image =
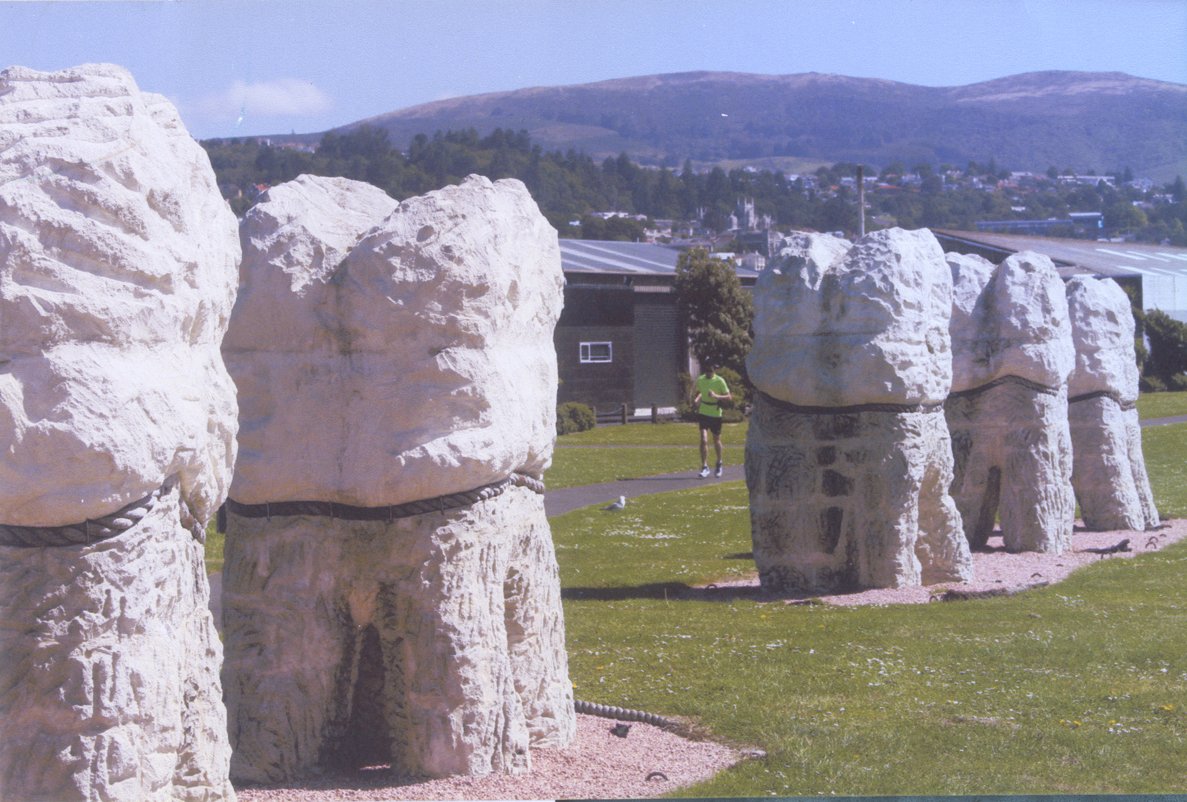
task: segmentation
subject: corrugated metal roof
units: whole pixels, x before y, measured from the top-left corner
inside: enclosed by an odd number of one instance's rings
[[[594,273],[618,275],[641,275],[674,276],[680,250],[657,244],[628,242],[566,239],[561,238],[560,243],[563,271],[567,273]],[[750,269],[738,267],[735,272],[742,277],[754,277],[758,274]]]
[[[936,229],[937,235],[1001,250],[1006,253],[1030,250],[1048,255],[1061,269],[1061,273],[1085,272],[1105,276],[1170,276],[1187,279],[1187,248],[1133,243],[1118,243],[1098,241],[941,230]]]

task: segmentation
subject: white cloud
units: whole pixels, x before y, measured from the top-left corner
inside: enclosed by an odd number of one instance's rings
[[[239,115],[241,111],[250,116],[296,116],[316,114],[329,110],[332,105],[331,98],[310,82],[296,79],[280,79],[271,81],[248,83],[237,79],[223,92],[203,96],[196,105],[201,111],[210,115]]]

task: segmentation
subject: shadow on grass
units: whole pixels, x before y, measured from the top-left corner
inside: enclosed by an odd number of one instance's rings
[[[683,601],[729,602],[739,600],[766,602],[780,601],[807,604],[822,603],[815,594],[777,593],[764,592],[758,584],[730,585],[721,586],[711,583],[703,587],[696,587],[677,582],[669,582],[632,586],[610,587],[570,587],[562,589],[562,598],[570,600],[617,601],[643,599]]]

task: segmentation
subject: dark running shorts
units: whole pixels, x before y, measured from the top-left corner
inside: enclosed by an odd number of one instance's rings
[[[701,430],[707,429],[716,436],[721,433],[723,420],[720,416],[717,417],[704,415],[698,413],[698,423]]]

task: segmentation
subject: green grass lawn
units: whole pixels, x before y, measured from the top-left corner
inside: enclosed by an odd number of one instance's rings
[[[579,445],[616,446],[695,446],[699,441],[699,429],[696,423],[676,422],[655,423],[634,423],[625,425],[601,426],[586,431],[561,436],[556,439],[558,449]],[[723,424],[722,439],[724,445],[744,446],[749,423],[744,422],[733,424]]]
[[[216,523],[213,519],[206,527],[205,562],[207,573],[213,573],[222,570],[224,563],[225,534],[217,532]]]
[[[577,698],[692,719],[708,737],[766,750],[766,758],[745,763],[680,794],[684,796],[1185,793],[1187,756],[1187,542],[1130,560],[1102,560],[1055,586],[1007,598],[958,603],[851,608],[796,606],[743,599],[715,601],[681,599],[681,588],[752,573],[746,490],[742,482],[725,482],[682,492],[636,497],[622,514],[586,508],[551,519],[563,587],[570,669]],[[562,437],[556,471],[571,457],[591,464],[605,454],[640,472],[673,458],[676,471],[695,458],[696,426],[643,424]],[[1160,511],[1171,518],[1187,516],[1187,424],[1143,429],[1146,460]],[[221,565],[221,537],[208,537],[210,565]],[[726,429],[739,454],[745,429]],[[583,442],[608,448],[565,448]],[[593,473],[618,470],[611,461]]]
[[[1178,518],[1187,517],[1187,424],[1175,424],[1166,426],[1148,427],[1142,430],[1143,449],[1147,470],[1158,509],[1163,516]]]
[[[614,426],[604,426],[558,438],[552,466],[545,474],[546,485],[551,488],[561,488],[682,471],[693,471],[699,468],[699,430],[695,423],[640,423]],[[747,423],[723,425],[723,460],[727,465],[742,464]],[[710,443],[710,464],[715,460]]]
[[[1140,419],[1151,419],[1183,415],[1187,415],[1187,391],[1175,392],[1143,393],[1139,396],[1137,404]]]
[[[1005,599],[946,604],[855,608],[806,607],[750,601],[694,601],[678,599],[680,588],[752,571],[745,487],[736,481],[681,493],[639,497],[621,514],[584,509],[551,520],[564,591],[571,674],[577,698],[692,718],[715,738],[763,748],[768,758],[744,764],[681,794],[698,796],[1183,792],[1187,747],[1187,543],[1135,560],[1104,561],[1054,587]]]

